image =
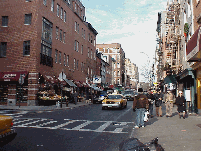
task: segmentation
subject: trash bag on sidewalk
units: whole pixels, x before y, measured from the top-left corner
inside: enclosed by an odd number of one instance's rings
[[[158,137],[154,139],[149,142],[144,144],[141,142],[136,138],[130,138],[120,143],[119,147],[119,151],[164,151],[163,147],[159,144],[158,143]]]

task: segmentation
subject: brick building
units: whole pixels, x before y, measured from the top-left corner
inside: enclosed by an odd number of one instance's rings
[[[0,1],[0,12],[1,16],[0,23],[0,49],[0,63],[1,97],[7,100],[10,105],[16,105],[17,92],[19,85],[18,81],[20,74],[24,75],[23,93],[27,98],[27,105],[35,105],[40,85],[40,76],[48,80],[52,79],[55,82],[62,71],[65,74],[67,79],[81,82],[81,84],[92,81],[92,77],[96,72],[96,38],[97,32],[90,23],[86,22],[85,12],[85,8],[79,0],[20,0],[16,1]]]
[[[114,43],[110,44],[98,44],[97,43],[96,48],[99,52],[103,52],[103,55],[106,56],[110,55],[115,61],[112,62],[113,68],[114,70],[112,74],[114,74],[113,79],[114,79],[113,84],[115,86],[116,86],[120,85],[125,86],[125,79],[126,81],[125,76],[125,53],[122,48],[121,45],[122,44],[117,43]]]

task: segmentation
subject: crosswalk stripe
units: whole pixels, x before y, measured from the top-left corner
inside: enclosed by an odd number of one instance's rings
[[[27,120],[17,121],[19,122],[14,122],[14,124],[16,124],[24,122],[34,120],[32,119],[25,119]]]
[[[48,119],[42,119],[28,123],[20,125],[17,126],[27,126],[27,125],[36,123],[40,121],[44,121]]]
[[[102,125],[97,129],[94,131],[98,132],[101,132],[113,122],[111,121],[109,121],[107,122]]]
[[[88,121],[74,128],[71,129],[73,130],[79,130],[84,127],[94,122],[92,121]]]
[[[113,131],[118,133],[122,132],[123,128],[117,128]]]
[[[74,123],[76,121],[72,120],[70,121],[69,121],[65,123],[59,125],[51,128],[52,129],[57,129],[65,126],[71,123]]]

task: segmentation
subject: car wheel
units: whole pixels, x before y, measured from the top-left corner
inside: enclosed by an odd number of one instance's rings
[[[127,107],[127,101],[125,107],[126,109]]]

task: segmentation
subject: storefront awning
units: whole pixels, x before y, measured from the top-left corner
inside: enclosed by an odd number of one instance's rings
[[[83,84],[78,81],[74,80],[73,82],[78,86],[76,87],[83,87]]]
[[[192,36],[190,40],[187,43],[186,49],[187,61],[190,62],[194,62],[201,61],[201,25],[195,32]]]
[[[73,87],[77,87],[72,81],[67,79],[63,79],[68,85]]]
[[[20,71],[18,72],[1,72],[0,75],[0,81],[18,81],[20,77],[21,73],[23,76],[22,76],[25,80],[25,78],[28,73],[27,71]]]
[[[166,84],[173,83],[173,84],[177,82],[176,77],[175,79],[175,75],[169,75],[167,76],[166,76],[164,80],[164,84]]]
[[[185,78],[185,77],[190,76],[194,79],[195,77],[194,76],[193,69],[189,68],[185,69],[182,73],[178,75],[180,81],[181,80]]]

